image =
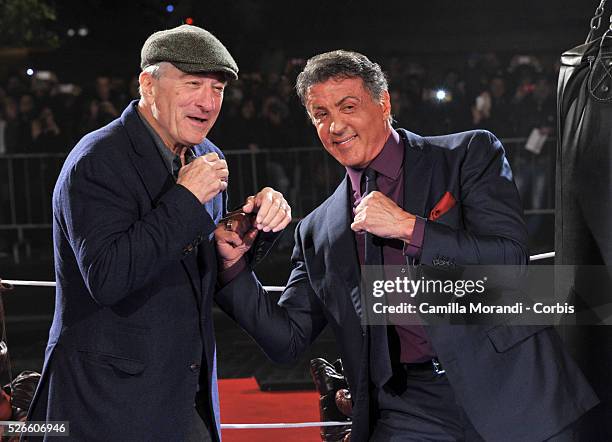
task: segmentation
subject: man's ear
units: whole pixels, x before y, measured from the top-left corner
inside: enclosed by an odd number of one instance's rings
[[[383,111],[383,114],[385,121],[389,120],[391,113],[391,101],[389,92],[385,90],[385,91],[382,92],[380,103],[382,107]]]
[[[147,100],[152,98],[153,93],[153,82],[154,80],[152,76],[149,72],[142,71],[139,76],[139,81],[140,89],[142,96],[142,98]]]

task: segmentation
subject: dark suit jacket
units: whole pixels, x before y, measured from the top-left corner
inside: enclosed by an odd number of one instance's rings
[[[369,377],[365,342],[366,336],[356,312],[359,295],[359,269],[354,237],[350,227],[350,185],[346,177],[334,193],[298,225],[292,259],[293,270],[278,306],[271,302],[251,272],[244,272],[215,295],[217,302],[251,334],[271,359],[281,362],[294,361],[327,325],[331,326],[337,339],[354,400],[352,441],[367,441],[377,412],[369,402]],[[580,372],[561,346],[558,337],[550,327],[430,326],[427,331],[434,348],[445,369],[459,402],[480,434],[488,441],[541,441],[559,431],[595,404],[597,400]],[[443,269],[457,265],[482,264],[527,264],[527,231],[522,220],[520,202],[501,143],[491,133],[480,131],[424,138],[400,129],[405,147],[405,210],[424,218],[446,192],[450,191],[458,202],[454,207],[435,221],[427,221],[420,264]]]
[[[213,440],[218,439],[219,425],[214,336],[212,316],[212,296],[216,282],[217,265],[212,232],[225,210],[225,194],[219,194],[203,206],[187,189],[174,182],[132,102],[117,120],[83,138],[68,156],[56,185],[53,198],[53,228],[57,285],[55,314],[50,334],[41,381],[30,410],[30,420],[62,420],[70,422],[70,435],[73,440],[161,441],[183,440],[186,429],[192,422],[194,401],[213,434]],[[213,151],[222,156],[218,148],[207,140],[195,148],[198,155]]]

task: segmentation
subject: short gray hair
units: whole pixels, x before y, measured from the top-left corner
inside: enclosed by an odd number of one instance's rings
[[[341,50],[338,50],[317,55],[308,60],[304,69],[297,77],[296,86],[296,90],[302,104],[306,105],[306,95],[310,87],[316,84],[324,82],[331,78],[337,78],[341,79],[352,78],[362,78],[365,87],[373,98],[378,101],[382,99],[383,92],[388,91],[388,84],[387,79],[379,64],[371,61],[364,55],[357,52]]]
[[[160,79],[167,65],[171,64],[167,62],[159,62],[146,66],[143,70],[142,68],[142,72],[146,72],[150,74],[154,79]],[[143,96],[140,84],[139,83],[138,91],[141,98]]]

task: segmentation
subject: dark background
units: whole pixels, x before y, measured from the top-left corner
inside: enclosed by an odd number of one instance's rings
[[[190,16],[194,23],[212,32],[230,49],[242,70],[251,71],[260,67],[262,57],[281,51],[293,57],[308,57],[320,52],[341,48],[361,51],[371,56],[414,55],[419,57],[443,54],[453,59],[475,52],[558,54],[584,40],[596,2],[568,0],[460,1],[310,1],[306,2],[237,0],[227,1],[135,1],[67,0],[47,3],[55,6],[57,19],[46,26],[59,36],[60,50],[36,52],[31,60],[41,69],[51,69],[70,82],[85,75],[138,73],[139,50],[146,37],[155,31],[180,24]],[[85,26],[89,31],[86,37],[67,37],[67,30]],[[164,8],[172,3],[175,11],[168,13]]]

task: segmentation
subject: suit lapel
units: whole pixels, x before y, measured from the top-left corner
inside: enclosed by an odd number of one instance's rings
[[[175,180],[169,173],[149,133],[137,113],[136,106],[137,101],[133,101],[122,114],[121,121],[130,139],[133,149],[130,153],[130,156],[139,176],[143,182],[154,208],[157,205],[159,198],[175,184]],[[182,259],[182,264],[188,275],[198,300],[201,296],[201,286],[199,269],[195,254],[191,253]]]
[[[354,234],[350,228],[350,224],[352,217],[350,212],[349,183],[348,176],[345,177],[332,196],[331,201],[327,208],[326,218],[327,222],[327,230],[330,249],[330,259],[328,263],[331,266],[341,274],[348,289],[352,303],[358,316],[361,317],[362,313],[362,309],[359,284],[360,282],[360,275],[359,266],[354,264],[358,260]]]
[[[404,188],[403,209],[408,212],[421,217],[426,217],[426,204],[431,184],[432,174],[432,160],[430,155],[425,152],[424,141],[420,136],[401,129],[397,130],[404,143],[405,148],[404,165]]]
[[[149,133],[137,113],[136,106],[136,102],[132,102],[122,114],[121,119],[123,125],[130,139],[133,149],[130,155],[138,173],[154,205],[156,205],[159,198],[174,185],[174,181],[172,177],[169,173]]]

